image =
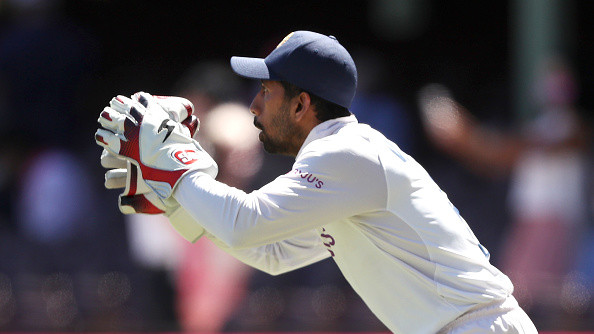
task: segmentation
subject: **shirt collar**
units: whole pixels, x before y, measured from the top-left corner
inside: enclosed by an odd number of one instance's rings
[[[315,140],[334,134],[348,124],[353,123],[359,123],[355,116],[351,114],[350,116],[347,116],[329,120],[319,124],[312,129],[301,147],[297,156],[299,156],[304,148],[310,143]]]

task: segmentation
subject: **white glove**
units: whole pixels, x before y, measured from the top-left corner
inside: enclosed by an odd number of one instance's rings
[[[180,178],[188,172],[194,170],[198,170],[207,174],[214,178],[219,170],[216,163],[202,148],[199,143],[189,136],[180,123],[172,121],[169,115],[151,94],[139,93],[138,102],[123,96],[118,96],[115,100],[123,104],[123,108],[105,107],[98,120],[103,128],[97,130],[95,137],[97,144],[105,148],[111,153],[124,157],[137,166],[148,187],[152,190],[163,200],[168,199],[171,195]]]
[[[109,169],[105,175],[105,187],[109,189],[124,188],[123,192],[119,196],[118,206],[121,212],[125,214],[141,213],[148,214],[156,214],[163,213],[168,217],[170,222],[177,232],[188,241],[195,242],[205,233],[204,228],[197,223],[172,197],[162,201],[143,180],[141,171],[132,163],[121,156],[117,156],[104,149],[101,155],[101,162],[102,166]],[[193,114],[193,104],[185,98],[169,96],[154,96],[156,101],[169,115],[171,119],[176,120],[182,119],[181,124],[185,126],[189,136],[193,137],[199,127],[199,121]],[[123,102],[114,97],[110,103],[111,108],[123,114],[127,114],[127,108]],[[138,93],[132,96],[133,100],[140,101],[143,106],[149,106],[145,98],[141,99],[142,95]],[[106,118],[107,122],[113,121]],[[118,126],[114,122],[113,126]]]
[[[111,189],[124,188],[123,192],[119,195],[118,205],[121,212],[125,214],[143,213],[146,214],[156,214],[165,213],[166,215],[178,207],[178,204],[172,199],[165,203],[149,188],[142,178],[142,174],[135,165],[126,160],[111,153],[105,148],[101,155],[101,165],[109,169],[105,175],[105,187]],[[186,127],[182,129],[192,138],[199,127],[199,121],[193,114],[194,109],[192,103],[188,100],[184,98],[171,96],[153,96],[155,100],[169,115],[170,119],[178,121],[181,120],[181,124]],[[110,108],[124,114],[128,112],[124,102],[114,97],[110,102]],[[138,93],[131,96],[133,100],[146,104],[148,102]],[[114,121],[106,118],[106,122],[112,122]],[[118,126],[114,122],[111,126]]]
[[[101,156],[101,165],[109,169],[105,174],[105,187],[108,189],[114,189],[123,188],[123,192],[118,196],[118,207],[123,214],[134,214],[138,213],[149,214],[157,214],[166,213],[176,207],[178,203],[168,203],[168,205],[156,195],[144,181],[141,173],[138,168],[134,164],[127,160],[116,156],[104,149]]]

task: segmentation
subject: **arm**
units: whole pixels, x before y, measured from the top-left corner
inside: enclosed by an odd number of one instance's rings
[[[242,262],[250,266],[272,275],[277,275],[297,269],[301,268],[328,258],[330,254],[320,240],[320,235],[314,230],[312,230],[286,240],[254,248],[242,249],[232,249],[212,235],[206,235],[213,243],[226,252]]]
[[[506,172],[512,168],[519,155],[525,148],[527,144],[522,137],[509,135],[481,127],[468,111],[444,92],[433,92],[429,86],[421,95],[420,104],[422,115],[423,124],[428,137],[436,147],[461,160],[479,172],[488,173]]]
[[[587,131],[572,107],[560,109],[556,112],[548,113],[543,110],[538,118],[532,121],[530,127],[526,128],[520,133],[509,133],[499,130],[488,128],[481,124],[460,104],[442,92],[435,95],[423,95],[421,99],[421,107],[423,123],[428,137],[438,148],[453,156],[466,164],[471,169],[481,174],[490,175],[497,175],[508,172],[513,168],[520,157],[528,150],[555,151],[583,146]]]
[[[250,266],[272,275],[276,275],[300,268],[322,260],[328,258],[330,254],[320,241],[320,236],[314,229],[292,238],[276,243],[253,248],[241,249],[232,249],[212,235],[207,233],[206,235],[213,243],[226,252],[244,263]],[[168,217],[171,223],[178,232],[187,240],[193,242],[197,241],[204,232],[204,230],[190,215],[187,211],[180,207],[172,214]]]
[[[312,230],[325,224],[384,207],[386,199],[385,182],[381,166],[371,157],[364,157],[358,152],[346,151],[323,152],[312,150],[303,154],[294,165],[294,171],[281,176],[262,188],[249,194],[221,183],[200,172],[187,174],[180,182],[174,193],[175,198],[192,216],[201,225],[211,234],[232,249],[257,247],[288,239]]]

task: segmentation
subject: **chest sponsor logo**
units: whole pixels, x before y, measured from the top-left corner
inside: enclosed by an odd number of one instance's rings
[[[319,189],[323,187],[324,183],[323,181],[316,176],[312,174],[302,170],[295,168],[290,173],[300,176],[303,179],[314,186],[314,187]]]

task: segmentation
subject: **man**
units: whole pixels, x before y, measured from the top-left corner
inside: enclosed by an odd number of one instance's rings
[[[356,90],[356,67],[350,55],[334,37],[306,31],[298,31],[288,35],[266,59],[231,57],[231,66],[238,75],[261,80],[261,88],[250,106],[255,126],[261,130],[259,137],[268,152],[295,156],[293,170],[249,194],[214,180],[212,169],[198,144],[175,134],[179,126],[168,121],[166,113],[146,95],[138,102],[128,101],[129,113],[119,114],[110,110],[99,118],[104,128],[95,134],[98,144],[138,165],[147,184],[167,203],[171,223],[190,241],[199,237],[203,227],[216,244],[247,264],[274,275],[289,271],[331,257],[354,289],[382,322],[392,331],[400,333],[536,333],[536,329],[512,296],[513,286],[507,277],[489,263],[489,255],[443,192],[418,163],[380,133],[358,122],[348,109]]]

